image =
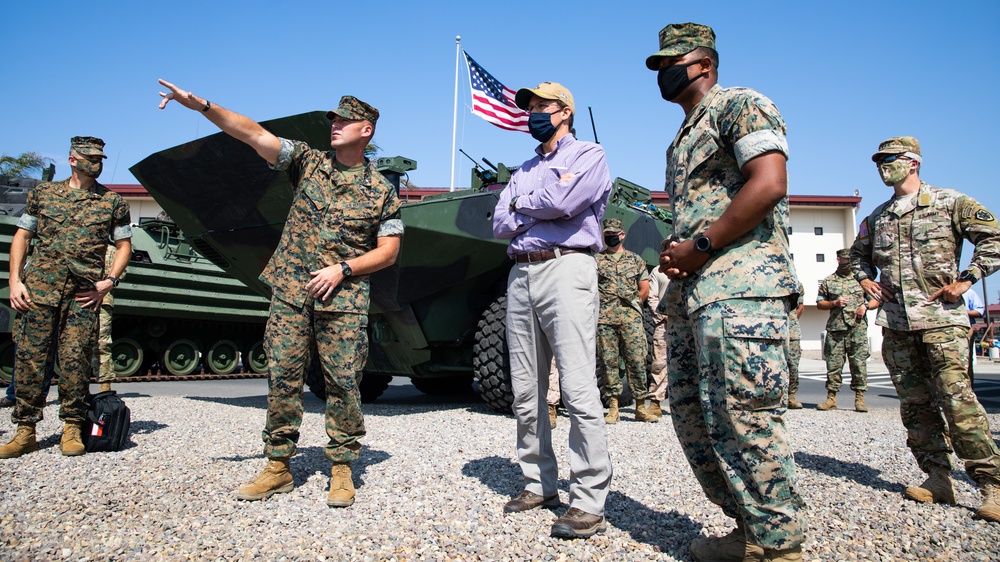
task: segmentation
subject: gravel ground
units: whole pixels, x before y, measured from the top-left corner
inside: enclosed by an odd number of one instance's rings
[[[131,442],[124,451],[69,458],[59,455],[57,406],[50,403],[39,426],[40,450],[19,459],[0,460],[0,558],[16,560],[62,559],[81,560],[243,559],[294,560],[688,560],[687,543],[698,534],[725,534],[732,525],[719,509],[705,500],[682,454],[670,423],[644,424],[625,420],[608,428],[615,473],[607,506],[608,532],[587,540],[563,541],[547,536],[554,513],[545,509],[504,517],[501,504],[521,491],[520,472],[514,456],[514,420],[475,403],[427,406],[365,405],[368,439],[354,470],[358,501],[348,509],[330,509],[324,504],[330,466],[321,453],[326,438],[318,402],[307,404],[299,455],[292,460],[296,489],[262,502],[235,501],[233,491],[263,468],[259,433],[263,423],[263,398],[129,398],[133,418]],[[876,409],[871,412],[796,410],[787,415],[798,465],[799,487],[810,508],[805,560],[1000,560],[1000,526],[971,519],[980,498],[963,471],[954,472],[959,506],[921,505],[901,499],[904,487],[923,479],[904,443],[905,434],[894,409]],[[562,500],[567,501],[567,418],[561,415],[554,436],[561,465]],[[0,438],[6,443],[13,429],[6,409],[0,416]],[[1000,428],[1000,414],[990,414],[991,426]]]

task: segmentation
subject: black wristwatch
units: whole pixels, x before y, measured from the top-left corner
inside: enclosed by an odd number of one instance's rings
[[[695,249],[700,252],[707,254],[710,256],[716,253],[718,250],[713,247],[710,239],[705,234],[699,234],[694,240]]]
[[[345,278],[352,277],[353,271],[349,264],[345,261],[340,263],[342,270],[343,275]]]
[[[958,277],[958,281],[968,281],[974,284],[979,280],[975,274],[972,269],[967,269],[962,272]]]
[[[110,280],[113,284],[113,288],[117,288],[119,286],[120,280],[117,278],[112,276],[108,276],[106,280]]]

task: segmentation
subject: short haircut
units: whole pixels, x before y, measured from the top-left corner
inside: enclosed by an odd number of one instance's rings
[[[714,49],[708,47],[700,46],[695,49],[694,51],[699,58],[708,57],[712,62],[713,67],[718,70],[719,64],[719,59],[718,52]]]
[[[575,111],[571,111],[571,116],[569,120],[569,127],[571,131],[573,130],[575,114]],[[560,110],[569,106],[568,104],[559,99],[554,100],[559,106]]]

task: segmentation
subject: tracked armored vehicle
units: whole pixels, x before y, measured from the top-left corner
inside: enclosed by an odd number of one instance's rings
[[[471,392],[473,380],[478,380],[482,397],[495,408],[510,411],[509,369],[502,326],[505,313],[506,278],[512,264],[506,255],[507,242],[492,238],[492,215],[498,196],[512,169],[500,165],[494,170],[474,171],[474,188],[408,201],[411,192],[402,190],[402,219],[406,228],[397,264],[372,275],[368,333],[370,350],[361,385],[362,401],[372,401],[386,388],[392,376],[408,376],[419,390],[434,394]],[[130,170],[185,232],[191,244],[215,264],[266,297],[270,289],[257,278],[277,245],[293,197],[285,174],[271,170],[252,149],[227,135],[219,133],[150,155]],[[669,214],[652,206],[649,192],[620,178],[616,182],[605,216],[622,218],[627,230],[626,248],[638,253],[652,266],[657,262],[659,243],[670,234]],[[279,137],[301,140],[316,148],[328,148],[330,121],[319,111],[260,123]],[[412,160],[399,157],[378,159],[379,170],[398,187],[402,176],[417,166]],[[325,394],[321,377],[313,369],[306,378],[315,394]]]
[[[132,257],[120,286],[114,290],[115,304],[112,327],[112,356],[117,377],[121,379],[146,375],[152,369],[158,375],[177,377],[197,374],[231,375],[242,367],[244,373],[266,373],[267,366],[262,343],[269,302],[199,254],[188,244],[177,226],[169,221],[147,221],[133,228]],[[0,177],[0,301],[0,383],[9,382],[14,361],[11,337],[14,315],[9,306],[9,248],[28,193],[40,180]]]

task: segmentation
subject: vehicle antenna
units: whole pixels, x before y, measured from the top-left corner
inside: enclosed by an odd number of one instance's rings
[[[595,142],[596,144],[600,144],[598,139],[597,137],[596,126],[594,122],[593,114],[591,106],[588,106],[588,110],[590,115]]]

